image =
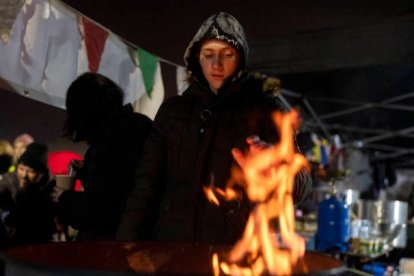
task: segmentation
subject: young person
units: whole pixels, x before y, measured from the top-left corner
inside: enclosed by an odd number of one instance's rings
[[[129,198],[118,232],[118,239],[123,240],[153,239],[160,241],[217,244],[231,244],[239,239],[243,231],[250,207],[247,199],[229,202],[219,206],[209,203],[203,192],[203,187],[212,183],[218,187],[224,187],[230,176],[231,167],[235,165],[231,152],[232,148],[247,149],[248,145],[246,139],[254,135],[268,143],[275,143],[279,137],[270,115],[274,111],[283,109],[279,100],[271,93],[263,92],[263,80],[254,78],[245,72],[248,48],[242,25],[232,16],[222,11],[209,18],[203,23],[185,51],[184,59],[191,77],[192,82],[188,89],[180,96],[173,97],[163,103],[156,116],[152,131],[147,141],[142,164],[138,169],[134,188]],[[311,179],[308,172],[304,171],[296,178],[294,198],[298,203],[309,194],[311,187]]]

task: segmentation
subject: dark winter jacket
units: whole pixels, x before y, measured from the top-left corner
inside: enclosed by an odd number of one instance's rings
[[[14,172],[7,176],[8,188],[1,190],[0,195],[1,222],[8,230],[6,235],[3,235],[1,243],[5,242],[9,244],[21,244],[47,242],[51,240],[53,235],[56,231],[55,219],[57,214],[57,206],[53,201],[51,195],[54,184],[54,181],[50,181],[49,173],[44,174],[38,183],[32,183],[23,188],[19,188],[18,181]],[[3,177],[1,185],[5,183]]]
[[[78,240],[99,239],[114,239],[120,216],[127,197],[132,187],[134,171],[142,155],[143,146],[153,122],[146,116],[133,112],[132,105],[123,108],[122,113],[113,116],[104,123],[91,143],[85,155],[84,164],[78,175],[84,188],[84,192],[65,191],[59,199],[59,209],[61,218],[70,225],[79,230]]]
[[[52,235],[57,232],[55,220],[57,215],[57,207],[51,196],[54,184],[54,181],[50,181],[49,174],[46,174],[38,184],[32,184],[20,190],[17,194],[15,200],[15,207],[13,212],[12,225],[14,224],[15,230],[15,238],[16,243],[33,243],[48,242],[52,240]]]
[[[241,28],[227,28],[234,25],[232,17],[221,13],[207,20],[202,26],[187,50],[185,56],[188,67],[191,72],[194,82],[182,95],[171,98],[162,104],[156,116],[152,130],[145,147],[143,161],[137,172],[134,188],[130,195],[117,236],[121,240],[153,239],[161,241],[218,244],[231,244],[241,237],[250,208],[249,202],[244,198],[217,206],[208,201],[202,190],[203,186],[213,184],[218,187],[224,187],[230,176],[231,167],[235,165],[230,151],[234,148],[246,149],[246,138],[252,135],[257,135],[263,140],[270,143],[278,142],[279,136],[270,115],[272,111],[283,110],[280,101],[271,93],[263,92],[263,81],[236,72],[232,81],[224,85],[216,95],[211,91],[202,75],[195,56],[199,48],[200,40],[218,36],[230,43],[239,50],[243,61],[246,51],[244,38],[232,38],[222,34],[225,29],[230,32],[238,31],[235,36],[242,34]],[[304,173],[296,185],[295,199],[300,200],[309,194],[311,184],[309,174]]]
[[[232,202],[219,207],[209,203],[202,192],[202,187],[211,183],[222,188],[229,178],[231,166],[235,165],[231,153],[232,148],[246,148],[246,138],[251,135],[258,135],[265,141],[274,142],[279,139],[270,115],[271,111],[280,109],[280,102],[274,97],[261,91],[258,80],[246,80],[244,90],[237,86],[226,95],[218,96],[199,89],[197,85],[193,85],[181,96],[172,98],[162,105],[155,119],[153,129],[146,144],[143,162],[137,173],[135,189],[131,195],[119,234],[120,239],[131,239],[148,238],[147,226],[151,224],[155,214],[156,222],[151,237],[157,240],[227,244],[235,242],[242,232],[249,209],[248,202]],[[294,195],[296,201],[300,201],[310,193],[310,176],[305,174],[296,183]],[[158,210],[154,215],[149,211]],[[160,199],[160,205],[155,205]]]

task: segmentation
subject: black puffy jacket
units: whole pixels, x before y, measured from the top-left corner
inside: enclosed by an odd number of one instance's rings
[[[202,191],[203,186],[213,184],[218,187],[224,187],[229,179],[231,169],[234,163],[231,153],[232,148],[245,149],[247,136],[257,135],[266,142],[273,143],[278,140],[278,134],[270,116],[273,111],[282,109],[280,102],[273,94],[263,92],[263,80],[245,76],[244,68],[247,61],[248,47],[242,26],[232,15],[220,11],[204,21],[185,51],[184,60],[194,82],[182,95],[171,98],[162,104],[156,116],[152,131],[146,143],[142,165],[138,168],[134,187],[128,200],[117,235],[118,239],[124,240],[153,239],[163,241],[220,244],[232,244],[241,236],[250,209],[249,202],[244,198],[218,206],[209,203]],[[238,50],[240,59],[238,68],[216,95],[210,89],[199,64],[198,55],[202,42],[209,39],[222,40]],[[298,202],[309,194],[311,186],[310,174],[302,170],[295,184],[294,197]]]
[[[235,147],[243,149],[247,147],[246,138],[252,135],[257,135],[263,140],[270,143],[276,142],[279,137],[270,115],[274,111],[283,109],[278,98],[267,92],[262,91],[263,81],[250,77],[230,84],[217,95],[196,84],[191,85],[182,95],[167,100],[160,108],[154,122],[153,128],[145,147],[143,161],[137,172],[134,189],[130,196],[117,236],[123,240],[152,239],[164,241],[205,243],[214,244],[230,244],[235,242],[242,234],[250,207],[247,200],[238,200],[219,206],[209,203],[202,191],[202,187],[211,183],[219,187],[224,187],[230,176],[231,167],[235,165],[230,150]],[[294,198],[297,203],[309,194],[311,186],[310,176],[303,170],[295,183]]]

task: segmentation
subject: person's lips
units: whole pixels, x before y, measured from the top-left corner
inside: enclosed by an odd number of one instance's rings
[[[224,78],[224,75],[222,74],[213,74],[211,75],[213,79],[215,79],[220,80]]]

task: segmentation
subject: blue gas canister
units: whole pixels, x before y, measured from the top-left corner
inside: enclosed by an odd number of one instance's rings
[[[318,206],[318,210],[317,223],[318,227],[317,234],[317,238],[316,242],[318,251],[338,250],[345,253],[348,249],[348,242],[350,238],[350,219],[349,208],[345,202],[333,195],[328,198],[320,202]]]

